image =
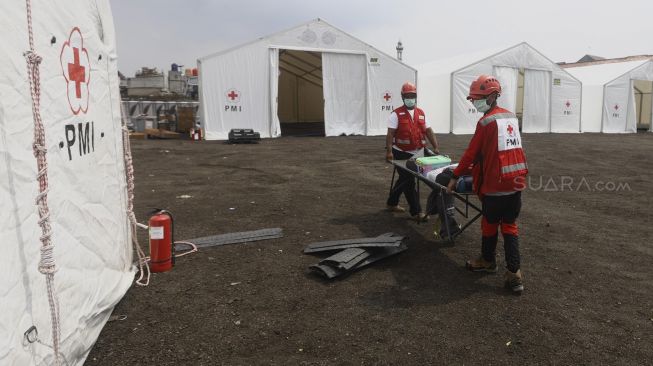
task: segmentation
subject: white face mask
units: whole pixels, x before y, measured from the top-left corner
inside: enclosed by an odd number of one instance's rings
[[[472,102],[476,110],[482,113],[483,113],[487,112],[490,108],[491,107],[487,104],[487,100],[485,99],[481,99],[477,100],[473,100]]]
[[[414,98],[410,98],[412,99],[404,99],[404,103],[406,107],[410,109],[415,107],[416,103],[416,99]]]

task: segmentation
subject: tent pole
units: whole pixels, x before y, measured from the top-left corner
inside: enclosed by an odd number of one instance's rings
[[[583,96],[583,86],[582,82],[577,81],[580,83],[580,93],[579,116],[579,133],[581,133],[583,132],[582,127],[582,116]]]
[[[553,110],[552,102],[553,78],[553,73],[554,72],[550,71],[548,73],[549,79],[547,80],[549,85],[549,129],[548,133],[552,133],[552,122],[553,118],[552,114]]]
[[[453,134],[453,111],[454,113],[453,106],[453,85],[454,75],[453,71],[450,75],[450,91],[449,95],[450,99],[450,114],[449,112],[450,118],[450,129],[449,133]]]

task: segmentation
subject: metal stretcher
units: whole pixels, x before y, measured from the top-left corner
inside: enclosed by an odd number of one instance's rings
[[[460,231],[451,234],[448,215],[444,215],[445,225],[445,231],[447,236],[441,239],[451,242],[467,228],[482,216],[482,209],[470,201],[470,196],[477,196],[472,192],[456,192],[452,192],[453,197],[464,204],[464,210],[454,204],[456,211],[468,221],[460,227]],[[417,178],[417,193],[419,198],[420,192],[420,181],[432,190],[441,190],[446,191],[447,187],[429,179],[418,172],[409,169],[406,165],[407,160],[393,160],[391,162],[394,167],[390,190],[394,187],[396,174],[398,169],[409,173]],[[440,194],[441,204],[445,205],[443,194]],[[438,230],[435,230],[435,235],[439,236]],[[470,207],[472,212],[470,214]]]

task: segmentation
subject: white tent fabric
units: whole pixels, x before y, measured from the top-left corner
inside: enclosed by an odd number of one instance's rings
[[[565,69],[570,73],[583,82],[582,132],[629,133],[636,132],[636,115],[634,97],[633,80],[640,80],[653,81],[653,60],[642,60],[638,61],[619,62],[572,67]]]
[[[366,61],[364,55],[328,53],[323,53],[322,58],[323,71],[325,110],[325,121],[329,122],[325,126],[327,136],[333,136],[343,133],[348,135],[365,133],[366,109],[366,79],[360,76],[365,75]],[[342,70],[350,71],[344,74]]]
[[[401,103],[399,92],[402,84],[407,81],[416,82],[416,70],[387,55],[321,20],[317,19],[307,23],[229,50],[203,57],[198,60],[200,85],[201,121],[207,139],[226,139],[230,130],[234,128],[251,128],[261,133],[261,137],[279,137],[281,132],[277,111],[279,66],[279,50],[295,50],[322,53],[324,74],[325,124],[325,135],[356,134],[378,135],[387,133],[387,115]],[[341,93],[349,82],[356,89]],[[328,67],[330,74],[326,73]]]
[[[501,106],[506,109],[512,111],[516,111],[517,101],[518,83],[519,71],[517,68],[509,67],[496,66],[493,74],[499,81],[502,88],[501,97]]]
[[[550,131],[550,110],[549,106],[551,86],[550,72],[546,71],[532,70],[529,69],[525,71],[524,80],[524,85],[530,86],[524,88],[524,101],[523,110],[522,131],[526,133],[541,133]]]
[[[579,132],[580,118],[581,83],[563,69],[526,43],[522,43],[498,52],[491,51],[459,56],[449,59],[435,61],[417,66],[419,77],[418,89],[419,99],[418,103],[428,114],[435,131],[440,133],[451,132],[458,134],[472,134],[480,115],[466,99],[471,82],[480,75],[498,73],[501,82],[506,83],[507,88],[506,101],[500,96],[499,105],[511,105],[514,101],[513,82],[516,90],[515,73],[508,68],[550,72],[551,93],[555,98],[548,97],[540,103],[546,103],[541,108],[548,110],[546,125],[550,127],[543,132]],[[524,92],[530,88],[542,88],[538,83],[532,85],[524,85]],[[448,94],[450,99],[445,98]]]
[[[134,277],[128,220],[126,213],[127,201],[121,123],[119,85],[114,28],[108,0],[59,0],[55,1],[31,1],[35,50],[43,59],[40,65],[41,107],[46,139],[49,188],[48,199],[53,236],[54,254],[57,270],[53,280],[58,297],[61,329],[61,353],[68,365],[82,365],[114,307],[131,285]],[[53,363],[52,349],[40,343],[26,343],[23,334],[34,325],[43,344],[52,344],[50,315],[44,275],[38,271],[41,243],[38,211],[35,202],[38,190],[36,161],[32,151],[34,127],[30,89],[24,52],[29,49],[26,7],[25,1],[3,1],[0,7],[4,17],[0,25],[2,41],[0,49],[0,144],[0,240],[3,250],[0,260],[0,365],[49,365]]]

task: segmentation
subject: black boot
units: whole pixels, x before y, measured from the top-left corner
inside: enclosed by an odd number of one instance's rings
[[[492,262],[496,262],[496,250],[498,239],[498,235],[496,234],[493,236],[482,236],[482,256],[485,261]]]
[[[515,273],[520,269],[520,264],[519,241],[518,236],[509,234],[503,234],[504,242],[504,246],[506,265],[507,268],[510,272]]]

